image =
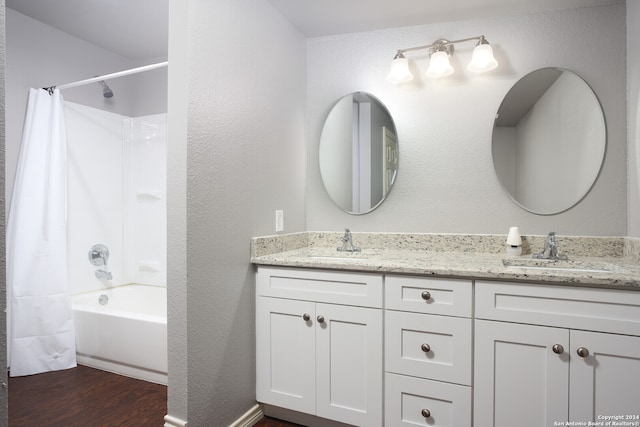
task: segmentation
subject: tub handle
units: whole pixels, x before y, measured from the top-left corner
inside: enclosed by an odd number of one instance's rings
[[[93,266],[106,266],[109,258],[109,251],[105,244],[96,244],[92,246],[89,252],[89,260]]]

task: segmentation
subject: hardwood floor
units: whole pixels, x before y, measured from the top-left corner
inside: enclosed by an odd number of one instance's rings
[[[167,387],[79,365],[77,368],[22,377],[9,377],[9,427],[163,427],[166,411]],[[255,427],[301,427],[297,424],[266,417],[257,423]]]
[[[266,417],[253,426],[256,427],[302,427],[298,424],[290,423],[288,422],[272,418]]]
[[[160,427],[164,425],[164,416],[166,412],[167,390],[166,386],[126,377],[79,365],[77,368],[22,377],[9,377],[9,427]]]

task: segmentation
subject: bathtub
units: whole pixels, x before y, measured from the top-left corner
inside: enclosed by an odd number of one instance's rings
[[[167,336],[166,287],[133,284],[129,284],[108,289],[72,295],[72,305],[76,334],[77,363],[132,377],[167,385]]]

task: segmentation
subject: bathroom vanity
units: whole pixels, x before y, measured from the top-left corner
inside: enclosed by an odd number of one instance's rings
[[[431,250],[387,249],[394,244],[377,244],[374,237],[362,235],[359,240],[366,249],[359,253],[340,253],[308,236],[306,243],[287,245],[302,236],[282,238],[273,252],[266,249],[266,240],[253,241],[252,261],[256,266],[257,400],[271,408],[285,408],[305,425],[326,425],[327,420],[359,426],[549,426],[574,422],[605,421],[604,417],[623,416],[617,420],[640,422],[640,399],[636,390],[640,381],[640,271],[636,258],[626,256],[586,257],[566,265],[529,265],[525,254],[505,265],[503,254],[485,248],[478,252],[431,243]],[[401,236],[403,242],[416,240]]]

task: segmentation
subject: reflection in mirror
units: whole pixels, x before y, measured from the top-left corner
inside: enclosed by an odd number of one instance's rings
[[[320,139],[319,150],[319,167],[324,186],[334,203],[344,211],[353,214],[364,214],[370,212],[382,203],[389,193],[396,178],[398,166],[398,143],[395,125],[390,114],[384,105],[375,97],[365,92],[355,92],[340,99],[334,106],[326,118]]]
[[[523,208],[533,213],[547,215],[563,212],[578,203],[588,192],[597,178],[604,158],[606,142],[606,132],[604,116],[597,98],[586,82],[572,72],[555,68],[545,68],[533,72],[520,79],[506,95],[496,115],[492,145],[492,152],[495,171],[503,187],[513,200]]]

